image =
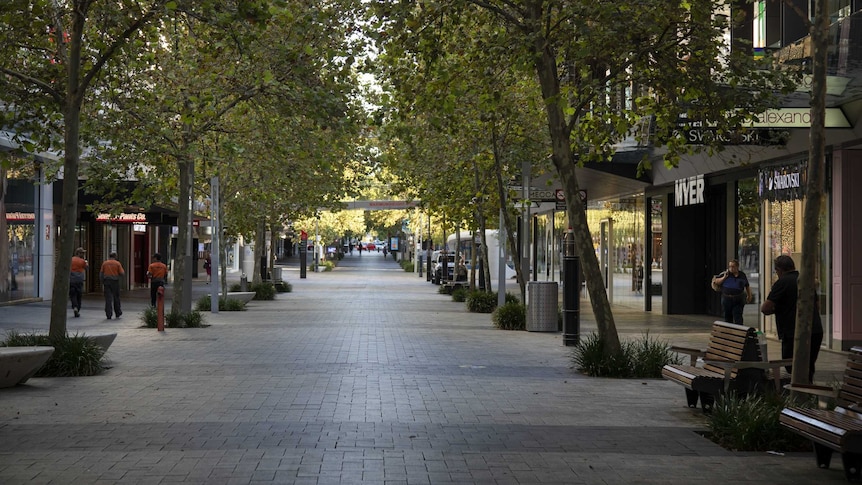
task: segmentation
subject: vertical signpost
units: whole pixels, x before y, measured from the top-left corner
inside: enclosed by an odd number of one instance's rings
[[[210,261],[211,275],[210,283],[211,289],[211,313],[218,313],[219,309],[219,296],[221,292],[220,266],[221,254],[221,248],[220,241],[221,235],[220,202],[220,195],[219,176],[214,176],[211,180],[211,199],[212,203],[211,216],[211,233],[212,237],[211,248],[211,257]]]
[[[301,230],[300,239],[300,278],[304,280],[307,276],[307,252],[308,236],[307,231]]]

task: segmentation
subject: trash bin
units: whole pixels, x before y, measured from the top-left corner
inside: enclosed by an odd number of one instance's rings
[[[240,278],[240,291],[242,292],[246,292],[248,291],[248,287],[247,276],[243,273]]]
[[[557,282],[543,282],[533,281],[528,283],[528,297],[526,327],[526,331],[540,331],[538,332],[558,331],[558,305],[559,295]]]
[[[273,282],[281,282],[282,280],[282,268],[280,267],[274,267],[272,270],[272,278]]]

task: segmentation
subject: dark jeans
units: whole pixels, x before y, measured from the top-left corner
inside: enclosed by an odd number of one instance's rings
[[[744,293],[739,295],[722,295],[722,304],[725,322],[739,325],[743,325],[743,311],[746,300],[746,296]]]
[[[109,319],[114,313],[119,317],[122,313],[121,309],[119,287],[119,280],[106,279],[102,281],[105,300],[105,313]]]
[[[150,292],[151,294],[151,304],[154,308],[156,305],[158,289],[160,287],[164,287],[166,282],[162,279],[155,279],[155,278],[151,280]]]
[[[823,333],[812,333],[811,340],[809,370],[809,383],[813,383],[813,378],[815,370],[815,364],[819,354],[823,338]],[[792,333],[791,335],[785,335],[781,341],[782,353],[782,359],[793,359],[794,341],[795,337]],[[786,366],[787,372],[792,372],[792,366]]]
[[[81,310],[81,304],[83,288],[83,282],[70,282],[69,296],[71,301],[71,305],[73,310]]]

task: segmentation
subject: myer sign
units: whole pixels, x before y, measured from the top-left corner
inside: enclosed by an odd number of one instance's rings
[[[682,179],[675,180],[675,206],[679,207],[684,206],[700,204],[704,204],[704,181],[703,174]]]

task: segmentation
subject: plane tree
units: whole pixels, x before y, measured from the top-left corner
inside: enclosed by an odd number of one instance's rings
[[[190,289],[191,221],[198,168],[208,167],[208,174],[225,176],[225,190],[241,187],[242,200],[226,199],[226,206],[241,207],[245,202],[277,214],[276,200],[287,200],[288,185],[280,186],[281,179],[308,167],[321,168],[311,160],[287,156],[288,149],[301,156],[304,148],[298,135],[330,130],[347,117],[344,104],[353,58],[343,46],[350,2],[335,2],[327,8],[310,10],[301,2],[290,2],[216,5],[189,13],[183,12],[157,25],[145,59],[134,59],[133,68],[113,73],[121,82],[110,92],[111,122],[103,124],[107,138],[114,142],[105,158],[113,164],[113,173],[124,173],[137,166],[139,175],[152,180],[175,174],[178,185],[169,187],[179,206],[177,249],[174,263],[174,289],[173,312],[187,313],[191,308]],[[255,218],[237,217],[232,220],[238,230],[244,230],[242,222],[254,222],[258,237],[268,218],[257,211]],[[282,128],[273,133],[272,127],[279,125],[305,130],[285,140]],[[246,113],[252,123],[246,127],[234,112]],[[278,166],[286,155],[295,166]],[[213,145],[228,148],[221,152],[212,149]],[[303,119],[313,119],[310,128]],[[234,185],[229,177],[238,177]]]
[[[91,108],[103,85],[102,75],[119,55],[143,47],[137,41],[142,30],[184,4],[178,0],[72,0],[60,2],[49,0],[24,1],[12,0],[0,3],[0,90],[1,94],[0,125],[14,129],[25,150],[31,153],[48,152],[62,153],[62,166],[44,166],[48,181],[61,170],[64,181],[59,214],[59,243],[55,265],[49,334],[56,339],[66,334],[66,312],[69,277],[77,216],[78,180],[83,140],[96,143],[82,132],[82,114]]]
[[[619,339],[583,207],[579,202],[580,185],[575,169],[587,162],[611,162],[618,143],[630,135],[646,146],[663,147],[642,161],[642,169],[649,169],[655,160],[673,167],[683,154],[700,148],[687,144],[678,130],[695,123],[712,127],[717,136],[704,142],[707,149],[721,149],[720,139],[741,130],[752,117],[775,103],[775,92],[792,88],[785,75],[741,50],[730,49],[723,37],[730,27],[730,3],[713,0],[617,2],[606,0],[578,0],[564,3],[541,0],[514,2],[503,0],[446,0],[432,3],[379,2],[374,11],[382,49],[402,59],[403,67],[440,63],[462,50],[449,44],[447,36],[462,26],[476,42],[497,36],[492,52],[497,60],[535,78],[534,88],[544,101],[544,121],[550,143],[550,159],[563,186],[567,202],[567,213],[575,238],[598,331],[608,353],[618,352]],[[471,29],[468,20],[478,16],[495,28]],[[460,93],[442,91],[437,96],[457,102]]]

